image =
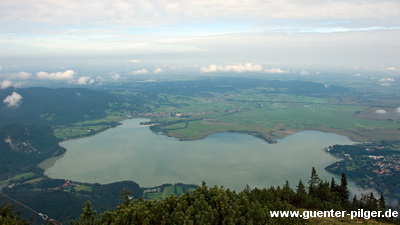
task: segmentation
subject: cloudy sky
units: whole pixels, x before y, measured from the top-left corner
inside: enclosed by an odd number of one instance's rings
[[[230,64],[246,67],[246,63],[254,63],[250,69],[258,70],[258,64],[269,63],[275,64],[362,65],[383,66],[389,68],[400,68],[400,0],[230,0],[205,0],[197,1],[175,0],[36,0],[0,0],[0,69],[6,67],[4,61],[31,58],[50,59],[68,57],[125,57],[130,60],[144,61],[187,63],[197,63],[208,66],[198,69],[204,72],[215,70],[233,70]],[[150,69],[138,68],[137,73],[162,72],[160,68],[155,67]],[[270,67],[270,71],[278,71],[283,69]],[[39,75],[48,78],[46,72]],[[64,75],[58,74],[58,79]]]

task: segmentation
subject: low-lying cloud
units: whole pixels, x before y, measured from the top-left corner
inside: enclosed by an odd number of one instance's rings
[[[132,72],[132,74],[136,75],[145,74],[149,73],[148,70],[144,69],[140,69],[142,70],[137,70]]]
[[[12,86],[13,83],[11,81],[5,80],[0,84],[0,89],[5,89]]]
[[[392,78],[383,78],[378,81],[384,83],[387,82],[394,82],[394,79]]]
[[[395,109],[396,113],[400,113],[400,107],[399,107]]]
[[[116,73],[112,73],[111,75],[110,73],[111,78],[116,81],[117,80],[118,80],[122,77],[120,75]]]
[[[246,63],[247,64],[237,65],[229,65],[221,66],[214,64],[212,64],[207,67],[202,67],[201,66],[200,71],[205,73],[220,72],[234,72],[238,73],[247,72],[261,72],[263,68],[262,67],[262,66],[258,64]]]
[[[68,80],[72,78],[75,74],[76,73],[72,70],[67,70],[64,72],[58,72],[50,73],[41,71],[41,72],[36,73],[37,78],[41,79],[54,80]]]
[[[90,79],[92,78],[88,76],[82,76],[84,77],[80,77],[77,81],[76,83],[80,85],[85,85],[94,83],[94,79]]]
[[[23,97],[19,94],[15,92],[12,93],[12,94],[6,97],[3,101],[3,103],[7,104],[7,107],[18,107],[22,102]]]
[[[381,87],[382,86],[392,86],[392,84],[395,80],[392,78],[382,78],[379,80],[378,81]]]
[[[17,73],[12,73],[5,76],[8,80],[26,80],[31,78],[32,76],[32,74],[27,72],[22,71]]]
[[[21,79],[25,80],[31,78],[32,76],[32,74],[30,73],[21,71],[21,72],[18,73],[13,75],[12,78],[15,79]]]
[[[388,112],[386,110],[382,109],[379,109],[375,110],[375,113],[378,114],[385,114]]]
[[[162,69],[160,68],[156,68],[153,72],[154,74],[158,74],[162,72]]]
[[[290,71],[286,71],[279,68],[273,68],[271,69],[266,69],[265,72],[267,73],[280,74],[287,73]]]
[[[310,72],[305,70],[302,70],[300,73],[300,75],[310,75]]]

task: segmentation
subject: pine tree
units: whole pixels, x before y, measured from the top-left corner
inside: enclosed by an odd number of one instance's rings
[[[97,216],[96,218],[97,212],[92,209],[92,206],[90,201],[87,201],[85,204],[85,208],[83,208],[82,212],[81,217],[77,224],[82,225],[92,225],[96,224],[96,222]]]
[[[353,199],[351,203],[351,210],[357,210],[361,208],[362,208],[361,202],[357,199],[357,195],[354,195]]]
[[[295,194],[293,190],[291,189],[288,181],[286,180],[285,184],[282,189],[281,192],[280,196],[281,200],[285,201],[289,203],[293,201],[294,195]]]
[[[347,178],[345,174],[346,173],[342,173],[341,178],[341,182],[339,190],[339,196],[341,200],[343,205],[347,204],[348,202],[349,195],[349,191],[347,185]]]
[[[375,197],[373,193],[374,192],[370,192],[370,194],[368,195],[363,196],[362,201],[366,203],[365,204],[364,209],[367,210],[372,211],[377,210],[378,206],[378,202]]]
[[[299,194],[307,194],[305,188],[304,184],[303,184],[302,180],[300,180],[297,186],[296,193]]]
[[[8,224],[17,225],[28,225],[29,223],[24,220],[20,219],[18,215],[13,212],[13,208],[8,204],[3,204],[0,208],[0,224],[4,224],[4,225]]]
[[[338,184],[337,186],[334,178],[335,177],[332,177],[330,186],[331,192],[337,192],[338,190]]]
[[[381,191],[381,195],[378,202],[378,208],[382,209],[382,210],[386,209],[386,202],[383,194]]]
[[[303,180],[299,180],[299,182],[297,186],[296,192],[294,196],[293,204],[298,207],[304,207],[306,206],[307,198],[308,197],[307,194],[305,187],[302,181]]]
[[[308,183],[309,185],[308,189],[309,189],[308,191],[309,195],[315,195],[315,192],[318,185],[321,181],[316,171],[315,167],[312,167],[312,170],[309,182]]]

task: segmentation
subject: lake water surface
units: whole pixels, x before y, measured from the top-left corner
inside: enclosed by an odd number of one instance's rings
[[[157,186],[166,183],[180,183],[200,184],[203,180],[209,185],[219,185],[240,191],[247,184],[251,187],[265,187],[283,185],[287,179],[294,189],[300,178],[307,185],[311,171],[311,167],[315,167],[320,177],[330,181],[332,175],[327,173],[324,168],[334,162],[339,160],[322,151],[325,147],[336,144],[353,144],[347,137],[334,134],[315,131],[303,131],[279,140],[274,144],[269,144],[263,140],[246,134],[228,133],[219,133],[211,135],[204,139],[195,141],[180,141],[174,138],[152,133],[148,127],[140,127],[138,123],[149,120],[143,119],[124,120],[122,125],[90,137],[65,141],[60,144],[68,150],[63,157],[58,159],[53,166],[47,169],[45,173],[52,178],[60,178],[92,183],[109,183],[124,180],[133,180],[143,187]]]

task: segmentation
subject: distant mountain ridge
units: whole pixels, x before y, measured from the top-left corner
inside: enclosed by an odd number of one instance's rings
[[[0,100],[3,100],[9,96],[14,92],[22,96],[21,102],[18,106],[10,107],[5,104],[5,101],[0,107],[0,127],[1,127],[9,123],[33,123],[56,124],[65,124],[79,122],[84,120],[101,118],[106,116],[105,110],[109,108],[109,103],[117,101],[117,98],[111,94],[94,90],[79,88],[64,88],[54,89],[39,87],[35,87],[33,88],[22,88],[24,89],[11,88],[0,90]]]

